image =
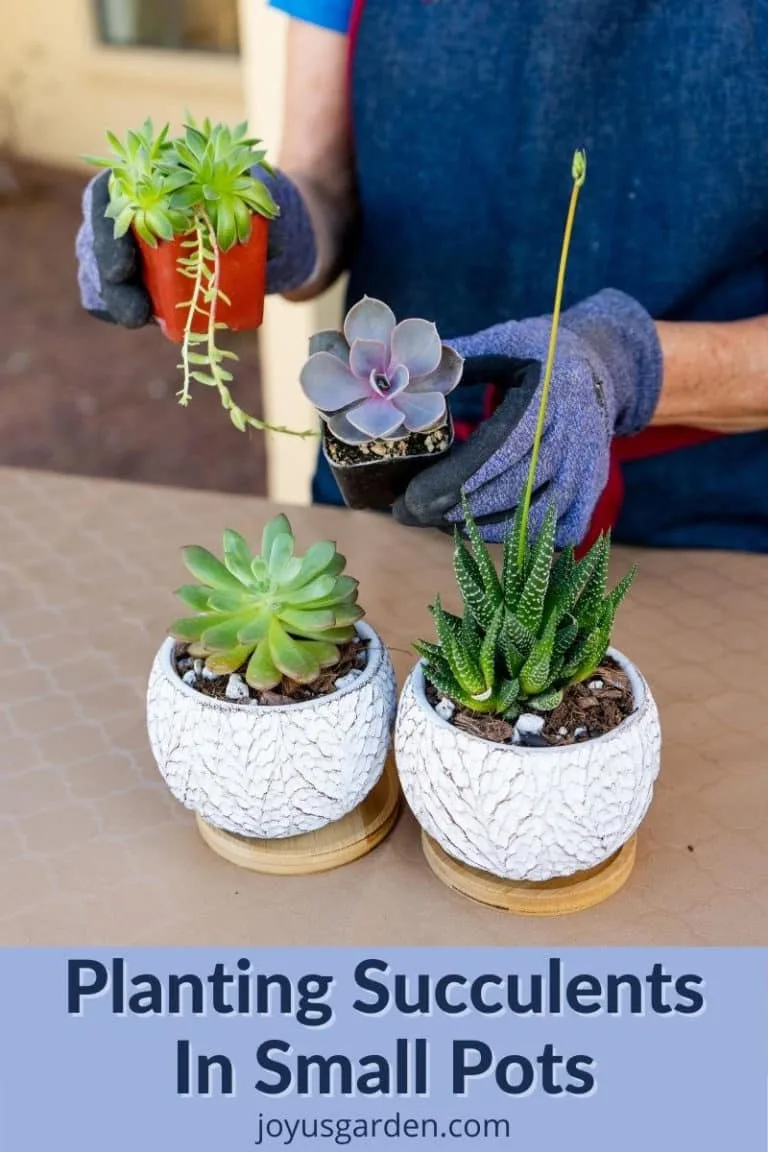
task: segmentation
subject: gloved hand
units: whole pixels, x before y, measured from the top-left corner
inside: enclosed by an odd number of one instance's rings
[[[580,542],[588,530],[595,506],[608,480],[611,438],[637,433],[649,423],[657,403],[662,381],[662,357],[655,325],[645,310],[626,294],[608,288],[562,314],[536,478],[530,524],[532,533],[538,532],[548,503],[554,497],[558,515],[557,548]],[[416,476],[393,509],[394,518],[404,524],[447,528],[462,521],[461,494],[466,493],[472,515],[486,541],[502,542],[525,488],[538,413],[551,325],[551,316],[500,325],[468,337],[447,342],[466,359],[461,386],[477,386],[478,357],[499,356],[510,358],[503,384],[507,392],[497,411],[462,444],[457,444],[445,458]],[[497,383],[498,377],[487,373],[485,383]]]
[[[79,286],[82,306],[94,316],[130,328],[138,328],[150,322],[152,315],[151,303],[142,282],[138,247],[130,231],[118,239],[114,237],[114,222],[103,215],[109,203],[108,185],[110,172],[103,171],[86,185],[83,200],[83,218],[76,240]],[[302,197],[290,179],[278,171],[273,177],[260,169],[259,177],[269,189],[281,213],[270,225],[266,291],[270,293],[286,292],[301,286],[312,274],[317,258],[313,229]]]

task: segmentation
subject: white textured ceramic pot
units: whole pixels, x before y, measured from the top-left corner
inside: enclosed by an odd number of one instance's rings
[[[283,706],[235,703],[206,696],[182,682],[172,663],[174,641],[168,638],[157,653],[150,675],[147,699],[147,715],[150,744],[159,769],[174,796],[211,825],[247,837],[274,839],[312,832],[349,814],[377,784],[386,762],[396,708],[396,680],[389,655],[375,631],[363,622],[356,625],[360,636],[369,641],[366,666],[353,684],[315,700]]]
[[[507,880],[544,881],[594,868],[609,859],[634,835],[647,812],[660,766],[660,727],[657,707],[643,676],[626,657],[612,648],[609,653],[627,673],[634,696],[634,712],[618,727],[600,738],[564,747],[534,748],[488,742],[441,720],[427,699],[421,662],[412,670],[401,695],[395,731],[395,758],[405,798],[422,828],[454,859]]]

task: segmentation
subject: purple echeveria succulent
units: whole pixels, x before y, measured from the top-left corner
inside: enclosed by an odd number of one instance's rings
[[[447,414],[446,397],[457,385],[462,375],[463,358],[451,348],[442,344],[434,323],[416,317],[398,322],[389,307],[380,301],[366,296],[347,313],[343,332],[325,331],[313,337],[309,347],[312,352],[301,373],[301,387],[337,439],[349,444],[359,444],[374,439],[397,439],[414,432],[421,432],[442,422]]]

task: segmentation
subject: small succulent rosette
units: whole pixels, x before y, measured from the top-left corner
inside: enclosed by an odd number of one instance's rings
[[[380,636],[362,620],[363,610],[357,603],[357,581],[345,572],[346,561],[330,540],[315,541],[302,556],[296,555],[294,534],[285,515],[275,516],[263,527],[260,553],[254,553],[244,538],[230,529],[223,534],[223,561],[198,545],[184,549],[184,564],[197,583],[182,585],[176,595],[193,613],[174,622],[152,665],[147,694],[147,724],[151,748],[160,772],[174,796],[210,826],[245,837],[275,839],[312,832],[344,817],[368,796],[384,772],[396,707],[396,680],[390,657]],[[340,657],[352,644],[353,671]]]
[[[332,436],[346,445],[360,445],[373,440],[393,441],[443,425],[449,417],[446,398],[461,381],[463,358],[441,340],[435,324],[419,317],[398,321],[390,308],[381,300],[364,297],[347,314],[342,331],[324,331],[311,338],[310,355],[303,368],[300,380],[303,391],[317,411]]]

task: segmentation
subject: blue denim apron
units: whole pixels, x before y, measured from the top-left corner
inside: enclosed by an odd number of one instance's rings
[[[427,316],[447,340],[500,322],[550,312],[569,183],[568,164],[576,146],[588,150],[589,174],[571,250],[565,306],[610,285],[633,295],[658,319],[726,321],[768,313],[768,1],[722,0],[715,15],[697,0],[657,3],[641,0],[388,0],[366,0],[356,38],[351,74],[352,110],[363,227],[351,270],[348,306],[365,294],[386,299],[398,316]],[[624,464],[625,500],[616,538],[651,545],[768,550],[768,432],[734,436]],[[341,504],[334,480],[321,460],[312,489],[316,502]],[[454,394],[452,408],[459,419],[479,420],[480,398]]]

